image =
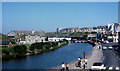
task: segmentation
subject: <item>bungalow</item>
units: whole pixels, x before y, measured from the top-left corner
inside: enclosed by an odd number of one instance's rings
[[[0,46],[7,46],[8,48],[12,47],[13,44],[8,40],[1,40],[0,42]]]

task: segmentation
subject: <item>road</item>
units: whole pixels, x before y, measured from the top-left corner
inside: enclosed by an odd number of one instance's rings
[[[103,50],[103,63],[104,63],[106,68],[110,68],[111,66],[112,69],[116,69],[116,68],[120,69],[120,57],[119,53],[118,53],[113,49],[109,50],[111,49],[105,49],[107,50]]]

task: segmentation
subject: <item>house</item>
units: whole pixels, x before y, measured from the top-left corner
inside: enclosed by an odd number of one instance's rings
[[[41,41],[41,37],[45,36],[45,32],[44,31],[10,31],[7,35],[8,37],[11,37],[12,39],[15,39],[16,43],[18,43],[18,44],[31,44],[36,42],[40,42]],[[35,39],[38,39],[38,40],[35,40]],[[44,42],[44,39],[43,39]],[[34,40],[33,40],[34,39]]]
[[[22,43],[29,44],[42,42],[46,42],[46,37],[45,36],[37,35],[26,35],[25,38],[25,42]]]
[[[118,33],[117,33],[113,35],[113,42],[118,42]]]
[[[11,40],[1,40],[0,42],[0,46],[7,46],[8,48],[12,47],[13,44],[9,41]]]
[[[119,38],[120,26],[120,24],[118,23],[112,23],[111,25],[110,23],[109,30],[110,30],[109,33],[113,35],[112,36],[113,42],[118,42]]]
[[[64,39],[69,40],[67,41],[71,41],[71,37],[67,36],[48,36],[48,41],[51,42],[55,42],[60,41]]]
[[[108,24],[109,33],[110,31],[112,34],[116,33],[117,30],[119,25],[118,23],[111,23],[113,24]]]
[[[89,34],[87,37],[88,40],[96,40],[97,39],[97,35],[95,34]]]

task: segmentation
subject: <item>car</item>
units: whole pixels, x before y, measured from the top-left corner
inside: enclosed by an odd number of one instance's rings
[[[106,41],[106,43],[109,43],[109,41]]]
[[[114,47],[110,46],[107,48],[111,49]]]
[[[91,68],[90,70],[94,71],[95,69],[95,71],[98,70],[103,70],[104,68],[104,64],[100,62],[95,62]]]
[[[103,46],[103,50],[106,50],[108,48],[105,46]]]

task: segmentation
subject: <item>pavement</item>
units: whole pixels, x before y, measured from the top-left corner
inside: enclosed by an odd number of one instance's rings
[[[103,62],[105,65],[105,67],[115,69],[119,69],[120,71],[120,57],[119,52],[118,54],[115,50],[111,49],[113,50],[107,49],[105,50],[103,50],[103,58],[104,58]]]
[[[95,46],[92,51],[92,53],[91,53],[87,56],[85,57],[89,60],[88,61],[86,69],[90,69],[94,62],[101,62],[101,61],[103,54],[102,49],[98,49],[97,46]],[[70,63],[69,64],[69,69],[82,69],[84,68],[76,67],[75,64],[79,62],[78,61],[77,59],[76,61],[74,61]],[[58,66],[57,69],[61,69],[61,66]]]
[[[93,63],[97,62],[101,62],[103,55],[102,48],[100,49],[96,48],[98,47],[96,46],[93,48],[94,52],[93,50],[92,54],[90,58],[88,58],[87,68],[85,69],[90,69],[93,65]]]
[[[110,50],[110,49],[103,50],[102,47],[99,49],[98,49],[96,45],[95,47],[93,47],[92,53],[90,53],[87,57],[88,60],[86,69],[90,69],[93,65],[93,63],[98,62],[103,62],[105,65],[105,69],[112,69],[110,70],[115,69],[120,70],[120,53],[117,52],[113,49]],[[82,68],[76,67],[75,64],[76,63],[79,61],[77,60],[75,61],[74,61],[70,63],[69,64],[69,69],[84,69]],[[117,45],[117,43],[111,44],[113,43],[108,43],[110,44],[106,44],[107,45],[109,46],[113,45]],[[60,69],[62,67],[60,66],[56,69]],[[104,46],[105,44],[103,45],[102,43],[102,46]]]

